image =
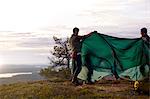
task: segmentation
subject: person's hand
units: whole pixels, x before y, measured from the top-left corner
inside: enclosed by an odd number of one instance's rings
[[[91,35],[95,32],[91,32],[87,34],[86,37],[92,36]]]

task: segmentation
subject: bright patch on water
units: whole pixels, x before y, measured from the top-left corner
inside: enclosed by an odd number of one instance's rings
[[[14,76],[27,74],[32,74],[32,72],[23,72],[21,73],[6,73],[0,74],[0,78],[9,78]]]

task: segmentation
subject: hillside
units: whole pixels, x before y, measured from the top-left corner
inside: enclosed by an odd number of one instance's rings
[[[19,83],[6,85],[0,85],[0,99],[102,99],[100,98],[109,99],[147,99],[150,97],[147,95],[142,93],[140,94],[135,92],[133,88],[133,82],[123,81],[125,80],[115,81],[110,81],[102,80],[92,85],[88,85],[78,86],[73,85],[70,81],[62,78],[56,77],[53,76],[47,80],[45,80],[30,82]]]
[[[89,99],[93,98],[96,99],[102,98],[109,99],[107,98],[124,99],[124,98],[127,99],[148,99],[148,95],[139,95],[139,94],[134,92],[132,86],[132,84],[128,82],[113,82],[111,81],[107,82],[103,82],[92,85],[75,86],[70,83],[71,82],[65,81],[52,81],[46,80],[44,81],[31,82],[23,83],[19,83],[15,84],[5,85],[0,86],[0,99],[86,99],[84,98]]]

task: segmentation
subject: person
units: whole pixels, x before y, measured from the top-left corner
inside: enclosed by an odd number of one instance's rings
[[[147,46],[149,50],[150,48],[150,38],[147,33],[147,27],[146,29],[145,27],[141,29],[141,36],[143,37],[141,37]],[[145,53],[146,60],[148,65],[150,65],[150,61],[149,60],[150,58],[148,53]]]
[[[73,76],[72,79],[72,83],[77,84],[79,84],[77,77],[81,70],[81,64],[82,66],[81,57],[81,50],[82,42],[85,38],[90,36],[90,34],[82,36],[80,36],[78,35],[79,31],[79,28],[75,27],[73,30],[73,34],[71,36],[69,40],[69,43],[71,47],[72,55],[72,72]]]
[[[147,46],[149,50],[150,48],[150,38],[147,33],[147,27],[146,29],[145,27],[141,29],[141,36],[143,37],[141,37]],[[147,65],[149,65],[150,66],[150,59],[149,52],[146,52],[145,55]],[[143,72],[144,68],[143,66],[145,65],[142,66],[140,67],[141,73]],[[148,68],[150,69],[150,67]],[[143,73],[143,75],[144,75],[144,74]],[[149,81],[149,78],[148,79]],[[147,80],[147,79],[146,78],[146,80]]]
[[[146,78],[141,81],[140,82],[136,80],[134,83],[134,88],[136,92],[141,93],[142,92],[150,94],[149,93],[149,88],[147,88],[148,84],[149,86],[150,76],[149,77],[150,73],[147,77],[148,78]],[[147,33],[147,28],[143,27],[142,29],[141,27],[141,37],[145,44],[146,44],[149,49],[150,45],[150,38]],[[144,53],[145,55],[146,63],[149,67],[150,70],[150,60],[149,62],[150,58],[148,52]],[[140,66],[140,71],[144,77],[145,76],[146,76],[144,72],[145,70],[145,66],[144,68],[145,64],[144,64]]]
[[[147,43],[145,44],[150,44],[150,38],[147,33],[147,27],[146,29],[145,27],[141,29],[141,34],[142,38],[144,41],[145,42]]]

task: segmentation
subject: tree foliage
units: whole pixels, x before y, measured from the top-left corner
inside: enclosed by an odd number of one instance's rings
[[[55,44],[52,51],[50,51],[52,56],[53,57],[48,57],[48,58],[50,61],[51,66],[55,67],[58,66],[67,66],[69,69],[70,58],[70,54],[71,50],[69,46],[69,38],[68,38],[64,40],[60,38],[53,36],[53,40],[55,41]]]

